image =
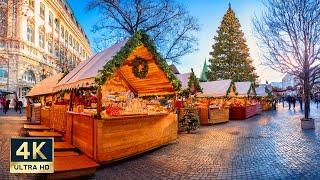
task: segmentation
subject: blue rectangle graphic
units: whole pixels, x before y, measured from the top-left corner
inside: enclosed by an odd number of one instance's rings
[[[51,138],[12,138],[11,141],[11,162],[52,162],[53,160],[53,139]]]

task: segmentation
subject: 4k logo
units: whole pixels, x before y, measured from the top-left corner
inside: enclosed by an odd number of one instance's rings
[[[12,173],[53,173],[54,169],[53,164],[53,138],[11,138],[11,148],[10,171]]]

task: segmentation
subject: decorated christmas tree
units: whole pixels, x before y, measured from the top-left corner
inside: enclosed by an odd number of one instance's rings
[[[249,54],[249,50],[246,44],[246,41],[244,37],[244,33],[240,30],[241,26],[239,21],[236,17],[234,12],[229,3],[229,8],[224,16],[220,26],[217,32],[217,36],[214,37],[215,43],[212,47],[214,51],[210,52],[211,56],[209,62],[210,71],[208,75],[209,80],[231,79],[234,81],[250,81],[255,82],[258,76],[254,73],[255,69],[252,64],[252,60]]]
[[[191,67],[191,72],[188,83],[188,90],[191,95],[193,95],[197,93],[198,92],[202,92],[202,89],[200,85],[199,80],[194,73],[193,69]]]

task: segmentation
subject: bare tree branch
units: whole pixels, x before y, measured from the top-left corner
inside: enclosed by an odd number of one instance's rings
[[[101,15],[100,21],[96,23],[92,31],[97,34],[96,43],[96,49],[100,49],[105,48],[118,41],[124,38],[128,38],[137,31],[142,30],[149,34],[156,43],[159,50],[164,56],[166,60],[178,63],[181,57],[196,50],[197,40],[194,35],[195,32],[199,31],[199,26],[196,19],[189,15],[188,11],[176,0],[91,0],[87,6],[87,10],[92,10],[97,9]]]
[[[289,1],[285,0],[265,0],[264,3],[266,7],[266,10],[260,18],[255,17],[253,21],[257,35],[261,42],[261,49],[265,52],[264,59],[264,64],[279,72],[291,74],[299,78],[303,86],[306,106],[305,114],[305,118],[309,118],[310,106],[310,92],[313,87],[320,82],[320,11],[320,0],[293,0]]]

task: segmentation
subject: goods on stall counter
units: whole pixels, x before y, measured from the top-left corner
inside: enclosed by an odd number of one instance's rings
[[[167,110],[170,106],[170,102],[161,104],[162,103],[158,100],[154,100],[156,99],[151,100],[139,98],[135,98],[129,100],[128,98],[126,102],[105,102],[105,110],[101,113],[102,117],[113,116],[129,115],[148,114],[166,113],[169,111]]]

